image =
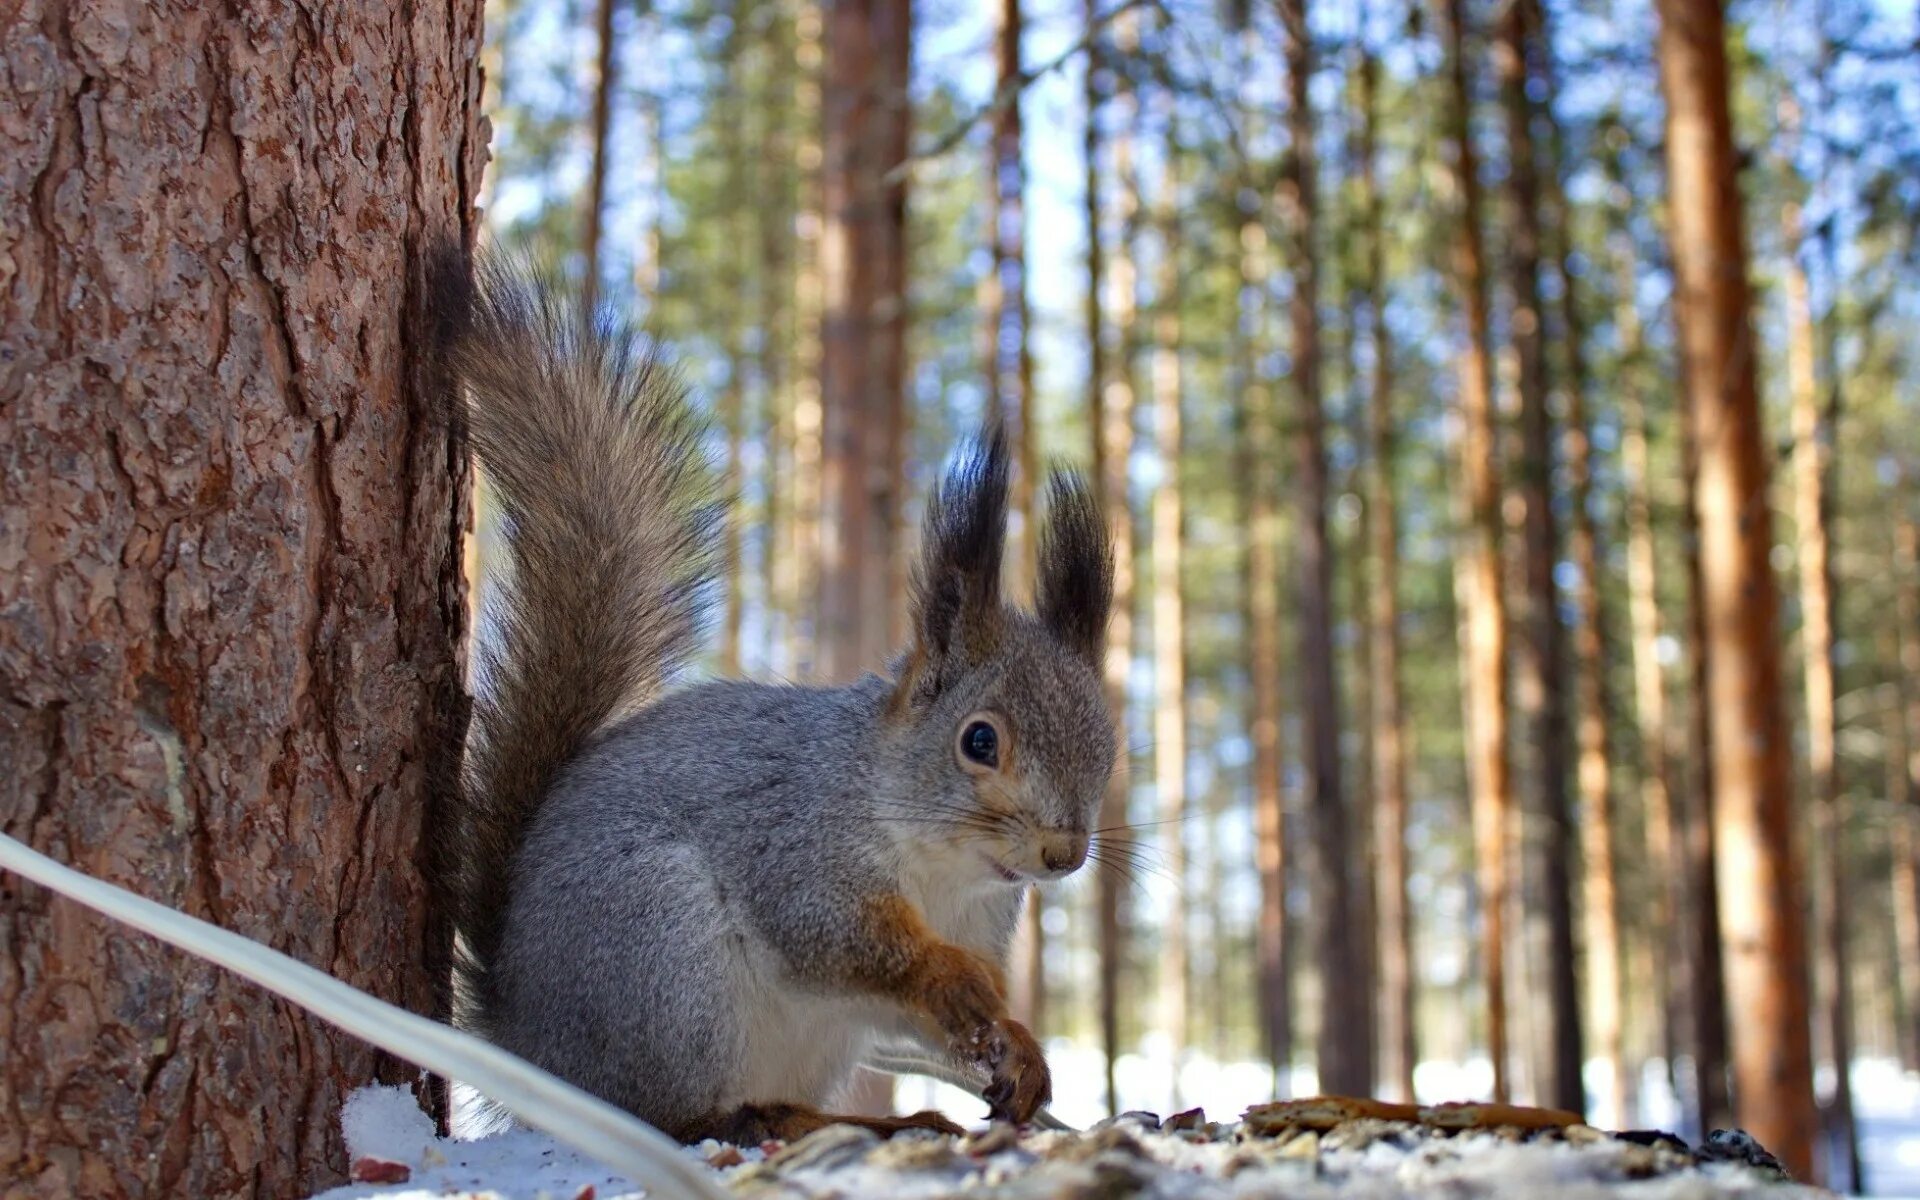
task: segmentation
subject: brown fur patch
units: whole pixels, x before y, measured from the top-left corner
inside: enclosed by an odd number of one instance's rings
[[[831,1125],[844,1124],[869,1129],[886,1138],[907,1129],[926,1129],[958,1137],[966,1131],[942,1115],[929,1110],[902,1117],[868,1117],[827,1113],[809,1105],[778,1102],[743,1105],[729,1113],[712,1115],[679,1132],[680,1140],[691,1143],[709,1138],[744,1146],[757,1146],[769,1141],[791,1142]]]

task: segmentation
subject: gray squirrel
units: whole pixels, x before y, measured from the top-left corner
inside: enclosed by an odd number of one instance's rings
[[[929,497],[911,595],[912,643],[881,673],[835,688],[720,681],[673,687],[696,642],[718,534],[712,477],[682,385],[633,334],[584,315],[564,290],[505,258],[437,269],[437,336],[454,412],[499,499],[511,566],[488,600],[493,637],[477,647],[476,694],[443,887],[456,930],[455,1011],[459,1023],[685,1141],[789,1139],[834,1122],[960,1132],[937,1112],[871,1120],[824,1112],[865,1054],[880,1044],[914,1045],[980,1082],[994,1118],[1027,1122],[1051,1095],[1049,1072],[1036,1038],[1008,1013],[1003,967],[1025,889],[1081,867],[1117,747],[1100,671],[1114,568],[1099,503],[1078,475],[1055,471],[1039,536],[1033,613],[1001,597],[1010,455],[994,429],[960,458]]]

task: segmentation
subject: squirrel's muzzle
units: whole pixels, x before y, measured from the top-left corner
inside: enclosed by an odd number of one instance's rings
[[[1088,853],[1089,839],[1085,833],[1049,831],[1041,835],[1040,853],[1042,861],[1048,872],[1056,876],[1065,875],[1079,868],[1085,861]]]

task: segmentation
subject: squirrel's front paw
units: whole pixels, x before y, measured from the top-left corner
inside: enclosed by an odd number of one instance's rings
[[[1051,1100],[1050,1074],[1040,1044],[1023,1024],[1010,1018],[1003,1018],[990,1028],[984,1040],[982,1057],[990,1075],[990,1081],[982,1096],[990,1106],[990,1119],[1029,1123],[1037,1109]]]

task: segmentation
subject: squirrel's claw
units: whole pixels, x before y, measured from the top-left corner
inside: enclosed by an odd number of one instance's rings
[[[1051,1099],[1050,1073],[1038,1042],[1023,1024],[1007,1017],[996,1024],[989,1039],[988,1067],[992,1078],[983,1093],[992,1119],[1024,1124],[1030,1122],[1036,1111]]]

